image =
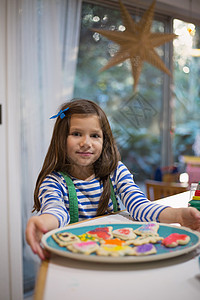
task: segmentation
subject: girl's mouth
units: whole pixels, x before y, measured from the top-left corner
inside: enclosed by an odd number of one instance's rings
[[[91,156],[93,154],[90,152],[86,152],[80,151],[82,152],[77,152],[78,155],[85,156]]]

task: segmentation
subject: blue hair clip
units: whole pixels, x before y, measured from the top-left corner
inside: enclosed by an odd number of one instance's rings
[[[59,113],[49,118],[52,119],[56,118],[60,116],[61,120],[62,119],[65,117],[65,113],[63,113],[69,109],[69,107],[63,110],[62,109],[58,112]]]

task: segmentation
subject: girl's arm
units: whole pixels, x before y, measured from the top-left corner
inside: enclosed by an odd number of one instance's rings
[[[168,207],[161,211],[161,212],[159,216],[159,221],[162,223],[179,223],[180,225],[188,227],[194,230],[196,230],[200,231],[200,211],[199,211],[196,209],[191,207],[183,208],[174,208]]]
[[[61,177],[58,173],[54,173],[47,176],[42,183],[39,190],[39,196],[38,198],[41,204],[40,215],[31,217],[27,223],[26,232],[26,239],[32,250],[36,254],[42,259],[49,256],[47,252],[42,248],[40,243],[42,238],[43,234],[51,230],[58,228],[59,226],[62,227],[69,223],[70,217],[68,212],[65,206],[64,199],[64,195],[67,200],[67,191],[65,186]]]
[[[156,203],[153,201],[149,201],[139,188],[135,184],[132,174],[129,171],[124,164],[120,162],[117,168],[114,173],[113,178],[113,182],[116,186],[117,192],[123,203],[133,218],[133,219],[141,221],[158,221],[162,223],[178,223],[191,229],[200,231],[200,212],[196,209],[191,207],[183,208],[174,208],[166,206]]]
[[[39,189],[39,194],[38,198],[41,205],[40,212],[42,214],[47,214],[54,215],[59,221],[59,226],[62,227],[67,225],[70,221],[70,216],[68,211],[66,207],[69,206],[68,193],[67,187],[63,177],[59,174],[59,173],[55,172],[45,177],[45,179],[42,183]]]
[[[33,252],[36,254],[43,260],[47,257],[48,257],[48,253],[42,248],[40,243],[42,238],[43,234],[53,229],[54,229],[58,228],[59,224],[59,222],[57,218],[53,215],[49,214],[43,214],[39,216],[34,216],[30,218],[27,224],[26,231],[26,238],[27,242],[30,246]]]
[[[127,168],[123,163],[119,162],[118,166],[114,172],[112,177],[113,183],[115,190],[116,195],[118,195],[122,202],[133,219],[135,220],[148,222],[149,221],[159,221],[159,216],[162,210],[167,207],[160,204],[154,203],[154,201],[149,201],[139,187],[134,182],[133,176]]]

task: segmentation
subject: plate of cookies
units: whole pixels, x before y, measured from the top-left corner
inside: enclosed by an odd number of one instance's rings
[[[200,244],[200,234],[185,227],[181,227],[154,222],[134,222],[132,223],[105,224],[76,227],[67,228],[67,227],[55,229],[45,234],[42,239],[43,246],[49,251],[62,256],[85,261],[106,262],[112,263],[145,262],[166,259],[188,253],[197,248]]]

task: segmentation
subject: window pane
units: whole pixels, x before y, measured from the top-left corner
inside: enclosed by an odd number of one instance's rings
[[[192,24],[189,24],[179,20],[174,20],[174,31],[179,37],[174,42],[174,104],[174,141],[173,146],[175,159],[179,160],[181,155],[191,155],[200,156],[200,119],[199,115],[200,109],[200,81],[199,77],[200,67],[200,28]]]
[[[142,181],[146,178],[150,178],[157,167],[161,165],[161,128],[163,127],[161,114],[162,104],[163,80],[163,73],[151,65],[145,62],[140,77],[138,88],[138,92],[134,95],[133,88],[133,80],[129,61],[126,61],[103,72],[98,72],[102,68],[118,49],[118,45],[91,30],[91,28],[101,28],[109,30],[124,30],[120,12],[109,8],[83,3],[82,10],[82,19],[79,50],[74,97],[91,99],[99,104],[107,114],[121,153],[123,161],[135,176],[135,181]],[[153,21],[152,31],[160,32],[164,32],[164,22]],[[156,49],[161,59],[164,55],[164,48],[161,47]]]

